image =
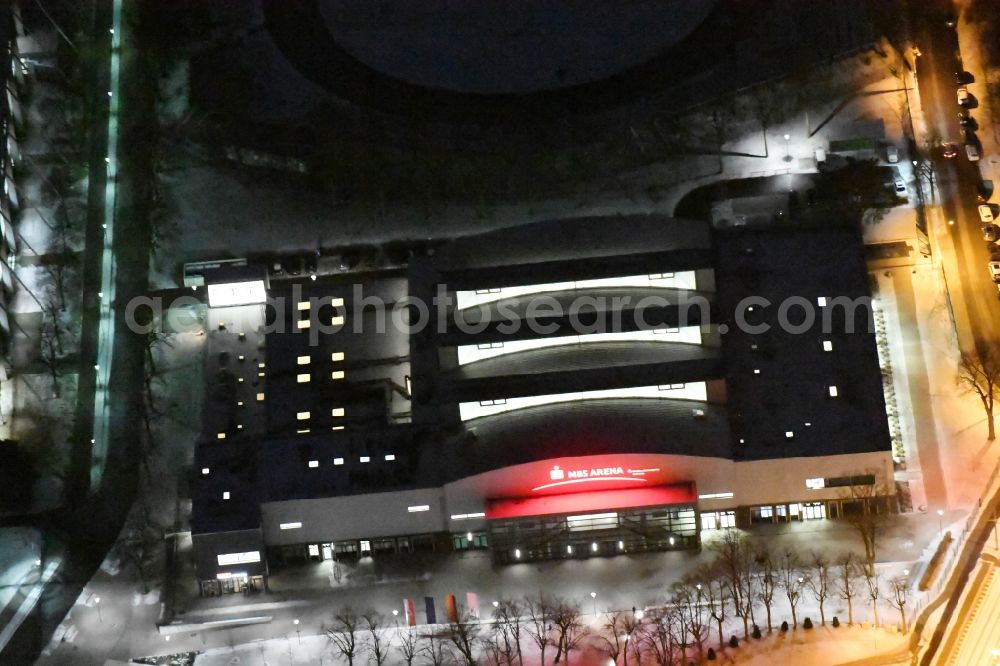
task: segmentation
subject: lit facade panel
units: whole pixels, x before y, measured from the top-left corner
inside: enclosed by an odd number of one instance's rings
[[[208,284],[208,301],[210,307],[222,307],[264,303],[266,299],[266,289],[263,279],[244,282],[212,284]]]
[[[218,564],[221,566],[261,562],[260,551],[254,551],[250,551],[235,553],[229,553],[219,554],[217,557]]]
[[[569,345],[605,342],[676,342],[694,344],[700,344],[702,340],[699,327],[692,326],[676,329],[661,329],[566,336],[543,337],[534,339],[505,341],[501,343],[490,343],[475,345],[464,345],[457,347],[458,361],[459,365],[464,365],[478,361],[508,354],[537,349]]]
[[[543,405],[583,400],[643,398],[650,399],[680,399],[704,401],[707,395],[705,382],[691,382],[693,383],[657,386],[645,386],[520,397],[459,403],[460,415],[462,421]]]
[[[694,270],[674,273],[646,274],[618,277],[503,287],[492,289],[457,291],[456,296],[456,308],[462,309],[514,297],[549,292],[577,290],[592,290],[614,288],[643,288],[696,289],[696,278]]]

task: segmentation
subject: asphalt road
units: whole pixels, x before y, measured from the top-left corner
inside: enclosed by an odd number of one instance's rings
[[[962,69],[957,56],[959,46],[955,30],[945,24],[948,3],[944,0],[933,0],[929,2],[913,3],[912,24],[915,42],[923,53],[916,63],[921,101],[929,132],[936,132],[942,139],[958,143],[960,155],[949,160],[943,157],[939,148],[932,157],[938,172],[938,185],[945,220],[955,220],[946,230],[951,239],[957,271],[958,285],[949,274],[949,288],[953,298],[962,297],[967,309],[972,338],[978,345],[987,340],[1000,340],[1000,301],[997,288],[990,279],[987,265],[992,251],[1000,251],[1000,246],[993,246],[983,241],[977,207],[976,188],[982,177],[989,178],[988,172],[981,176],[980,169],[989,170],[985,162],[968,162],[961,147],[962,137],[957,115],[961,108],[957,105],[955,73]],[[973,108],[971,112],[983,127],[989,120],[981,108]],[[971,338],[960,335],[963,342]],[[944,252],[952,251],[945,245]],[[958,321],[960,329],[964,322]]]

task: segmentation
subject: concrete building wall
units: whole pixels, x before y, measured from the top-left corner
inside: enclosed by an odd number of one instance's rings
[[[373,537],[430,533],[446,530],[444,494],[440,487],[392,492],[263,503],[261,507],[262,527],[267,545],[285,545],[301,543],[319,543]],[[283,524],[302,523],[301,527],[283,530],[279,527]],[[410,508],[428,506],[427,510],[411,511]]]
[[[889,451],[871,453],[738,462],[721,458],[648,454],[629,454],[560,458],[512,466],[469,477],[438,488],[265,503],[262,507],[263,535],[268,545],[315,543],[376,537],[409,535],[444,531],[457,532],[484,530],[486,505],[489,498],[541,496],[582,490],[600,490],[693,481],[699,495],[732,493],[732,497],[699,500],[700,511],[712,511],[752,505],[807,502],[843,498],[846,488],[808,489],[805,479],[839,477],[875,473],[885,480],[892,480],[892,463]],[[633,471],[647,470],[640,479],[629,481],[613,480],[561,485],[551,483],[551,473],[557,466],[562,470],[605,468],[622,468],[625,478]],[[302,522],[301,527],[282,530],[279,524]],[[409,506],[428,506],[426,511],[410,512]]]

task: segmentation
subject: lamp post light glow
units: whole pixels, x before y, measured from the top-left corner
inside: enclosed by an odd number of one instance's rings
[[[790,154],[790,134],[784,134],[783,138],[785,142],[785,155],[783,159],[785,162],[789,162],[793,159]]]
[[[943,519],[944,511],[938,508],[937,513],[939,520],[939,536],[943,536]]]
[[[596,617],[597,613],[596,606],[596,599],[597,595],[596,591],[592,591],[591,590],[590,595],[592,599],[593,607],[593,613]]]
[[[100,622],[103,623],[103,620],[101,612],[100,601],[101,600],[99,596],[94,596],[94,602],[96,607]]]
[[[298,644],[301,645],[301,638],[299,626],[300,620],[297,618],[293,619],[293,621],[295,628],[297,636]]]

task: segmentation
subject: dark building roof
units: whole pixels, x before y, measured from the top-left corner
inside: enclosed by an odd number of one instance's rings
[[[711,234],[708,226],[702,222],[676,219],[661,215],[626,215],[546,220],[459,238],[440,247],[428,261],[450,289],[476,289],[510,283],[513,276],[522,284],[546,283],[566,279],[583,279],[613,275],[634,275],[646,272],[680,271],[711,267]]]
[[[721,336],[726,362],[727,391],[736,456],[743,459],[840,454],[889,450],[890,444],[874,331],[869,325],[870,308],[865,306],[870,293],[860,237],[852,229],[818,228],[806,230],[732,230],[719,232],[716,239],[718,300],[729,330]],[[779,321],[781,304],[795,297],[816,314],[815,323],[802,332],[784,331]],[[763,297],[773,304],[768,307],[757,306],[746,315],[748,323],[769,325],[769,332],[754,334],[737,325],[734,315],[742,300],[752,296]],[[834,299],[857,299],[863,306],[847,318]],[[793,325],[803,323],[803,307],[792,307],[787,318]],[[824,351],[824,340],[832,344],[832,351]],[[819,307],[819,298],[826,298],[827,307]],[[824,311],[831,324],[824,330]],[[830,386],[836,387],[837,397],[830,396]]]

